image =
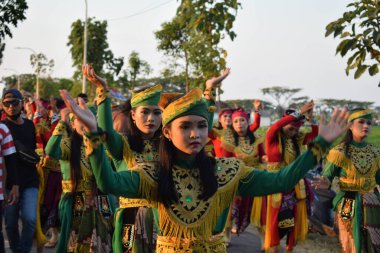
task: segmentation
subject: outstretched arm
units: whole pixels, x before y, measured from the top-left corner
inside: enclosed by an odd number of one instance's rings
[[[123,151],[122,138],[119,133],[116,132],[113,127],[113,121],[112,116],[111,103],[110,99],[107,95],[108,85],[106,81],[95,73],[93,68],[88,64],[82,67],[82,71],[84,75],[89,81],[97,87],[96,91],[97,97],[96,102],[98,106],[98,110],[97,114],[98,118],[98,124],[101,129],[107,133],[107,139],[105,144],[107,149],[114,159],[121,160],[123,156]]]

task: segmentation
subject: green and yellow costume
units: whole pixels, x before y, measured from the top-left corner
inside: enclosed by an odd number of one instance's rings
[[[376,185],[380,184],[380,148],[374,145],[365,142],[357,143],[353,141],[347,146],[343,143],[338,145],[329,152],[323,176],[327,177],[331,183],[335,176],[339,178],[339,191],[333,201],[333,207],[337,214],[337,220],[339,228],[339,234],[343,252],[367,253],[380,252],[380,203],[379,192],[376,188]],[[359,118],[371,119],[369,110],[362,110],[351,114],[349,121]]]
[[[217,178],[218,188],[214,195],[207,200],[201,199],[202,190],[200,184],[200,173],[193,161],[189,160],[184,161],[179,159],[175,160],[172,170],[172,177],[179,199],[178,203],[173,203],[167,208],[161,203],[157,203],[153,210],[155,223],[159,226],[156,252],[161,253],[207,253],[211,252],[222,253],[226,252],[224,237],[222,233],[227,219],[229,208],[236,194],[243,196],[261,196],[289,190],[302,178],[307,171],[316,165],[324,150],[329,145],[322,138],[318,137],[309,148],[291,164],[277,173],[273,173],[248,167],[241,161],[234,158],[216,158],[215,174]],[[104,191],[118,195],[133,198],[142,198],[153,202],[157,200],[157,193],[158,181],[158,168],[152,164],[138,164],[133,171],[126,171],[114,172],[103,149],[104,135],[97,133],[91,133],[85,138],[86,148],[98,186]],[[167,123],[176,118],[186,115],[205,115],[207,111],[206,103],[201,101],[199,88],[169,105],[163,113],[163,122]],[[206,119],[212,119],[209,114]],[[180,109],[174,113],[175,108]],[[181,107],[187,107],[183,111]]]
[[[113,237],[113,252],[117,253],[130,252],[154,252],[156,239],[156,228],[153,221],[153,213],[149,203],[143,199],[138,199],[119,197],[119,203],[120,205],[115,214],[115,229]],[[123,171],[125,170],[134,171],[137,165],[144,164],[153,166],[158,160],[158,152],[157,148],[158,142],[157,138],[143,141],[143,151],[140,153],[131,149],[129,142],[126,136],[121,135],[115,131],[113,127],[111,107],[107,92],[104,88],[97,88],[98,120],[99,127],[103,129],[107,134],[106,147],[115,164],[117,164],[117,171]],[[162,89],[162,85],[157,85],[137,93],[132,94],[131,105],[133,109],[140,106],[157,106],[160,100]]]
[[[92,172],[90,163],[84,152],[84,146],[81,147],[80,166],[80,178],[76,190],[72,189],[70,165],[71,145],[71,141],[67,134],[66,123],[60,121],[56,127],[45,149],[46,154],[60,162],[62,174],[62,187],[63,191],[59,205],[59,213],[61,224],[61,231],[56,251],[58,253],[74,252],[76,253],[99,252],[97,253],[112,252],[111,243],[111,237],[113,229],[112,225],[113,205],[110,197],[98,191],[94,176]]]

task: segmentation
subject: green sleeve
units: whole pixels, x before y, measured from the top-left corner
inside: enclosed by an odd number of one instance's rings
[[[330,162],[327,162],[324,168],[322,176],[323,176],[329,179],[330,182],[332,182],[334,178],[340,176],[341,170],[341,168],[337,166]]]
[[[214,112],[211,109],[211,113],[209,110],[209,114],[208,127],[209,132],[210,134],[213,124]],[[205,101],[208,107],[213,106],[215,106],[215,102],[207,99],[205,99]]]
[[[118,133],[114,130],[113,125],[112,112],[109,98],[107,98],[98,107],[97,115],[99,127],[105,132],[107,133],[107,139],[105,144],[107,149],[113,158],[118,160],[122,160],[123,158],[123,147],[122,138],[119,133]]]
[[[138,193],[139,189],[140,177],[138,172],[134,171],[126,171],[114,172],[111,166],[110,161],[106,155],[103,145],[99,145],[98,147],[94,149],[92,154],[89,157],[91,165],[96,181],[98,187],[102,192],[113,194],[117,196],[122,196],[132,198],[140,198]]]
[[[240,181],[239,187],[239,191],[240,195],[245,196],[262,196],[280,192],[285,192],[291,190],[308,171],[316,166],[318,162],[315,154],[309,149],[304,152],[295,160],[290,164],[278,172],[271,172],[255,169]],[[314,143],[319,145],[325,150],[329,145],[324,139],[319,136],[315,139]]]
[[[49,155],[48,156],[53,158],[57,160],[60,160],[62,155],[61,146],[62,135],[55,135],[51,136],[45,148],[45,154]]]

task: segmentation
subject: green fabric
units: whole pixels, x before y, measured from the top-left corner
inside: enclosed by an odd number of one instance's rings
[[[63,193],[61,197],[61,199],[59,203],[59,215],[61,224],[59,240],[56,249],[56,253],[66,253],[67,251],[67,247],[71,228],[72,218],[72,212],[73,202],[72,197],[71,195],[67,193]]]
[[[196,103],[191,105],[191,107],[180,109],[178,109],[177,114],[173,114],[171,117],[163,118],[163,126],[167,125],[167,124],[176,119],[184,116],[193,115],[201,116],[202,117],[209,121],[210,113],[209,113],[207,104],[204,99],[202,99]]]
[[[110,99],[106,97],[105,101],[98,106],[98,112],[97,121],[100,128],[107,133],[107,137],[105,145],[112,158],[118,160],[123,160],[123,149],[120,147],[123,147],[123,141],[121,135],[115,131],[113,127],[113,123],[111,105]]]
[[[136,108],[140,106],[158,106],[158,104],[160,100],[162,92],[162,86],[161,89],[156,89],[156,91],[152,91],[151,89],[157,86],[154,86],[152,87],[134,94],[132,94],[131,102],[131,106],[132,108]]]
[[[291,164],[277,173],[273,173],[260,170],[255,170],[246,177],[240,181],[239,188],[239,193],[244,196],[261,196],[279,192],[283,192],[294,187],[295,184],[305,175],[308,170],[313,168],[317,164],[317,160],[311,151],[308,150],[304,152]],[[140,178],[139,173],[135,171],[128,171],[114,172],[109,161],[106,157],[103,147],[99,145],[90,156],[90,160],[92,167],[98,186],[102,191],[126,197],[135,198],[141,198],[138,193]],[[228,211],[225,209],[218,218],[218,225],[214,231],[222,231],[227,218]],[[328,145],[321,137],[317,137],[315,142],[326,148]],[[155,222],[159,222],[157,210],[154,210]]]
[[[123,215],[122,215],[125,209],[121,208],[118,208],[115,213],[115,217],[114,221],[115,221],[114,227],[115,225],[112,241],[113,252],[116,253],[123,253],[122,236],[123,222],[123,218],[122,220]]]

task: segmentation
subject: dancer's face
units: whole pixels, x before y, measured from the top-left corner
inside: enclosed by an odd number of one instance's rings
[[[244,117],[234,117],[232,125],[233,125],[233,129],[237,132],[239,136],[245,136],[247,132],[248,126],[248,122],[246,118]]]
[[[229,128],[232,124],[231,114],[229,113],[224,113],[219,119],[219,121],[223,129]]]
[[[155,133],[161,125],[162,117],[162,112],[159,106],[140,106],[131,111],[131,115],[135,125],[142,133],[145,137],[149,138],[153,137]]]
[[[206,143],[208,134],[208,123],[206,119],[200,116],[194,115],[189,115],[178,118],[174,120],[167,126],[163,127],[163,133],[165,137],[169,139],[177,149],[184,153],[188,155],[193,156],[197,155],[204,147]]]
[[[354,140],[364,140],[369,134],[371,129],[372,121],[368,119],[360,118],[353,120],[350,124],[350,129],[352,132]]]

